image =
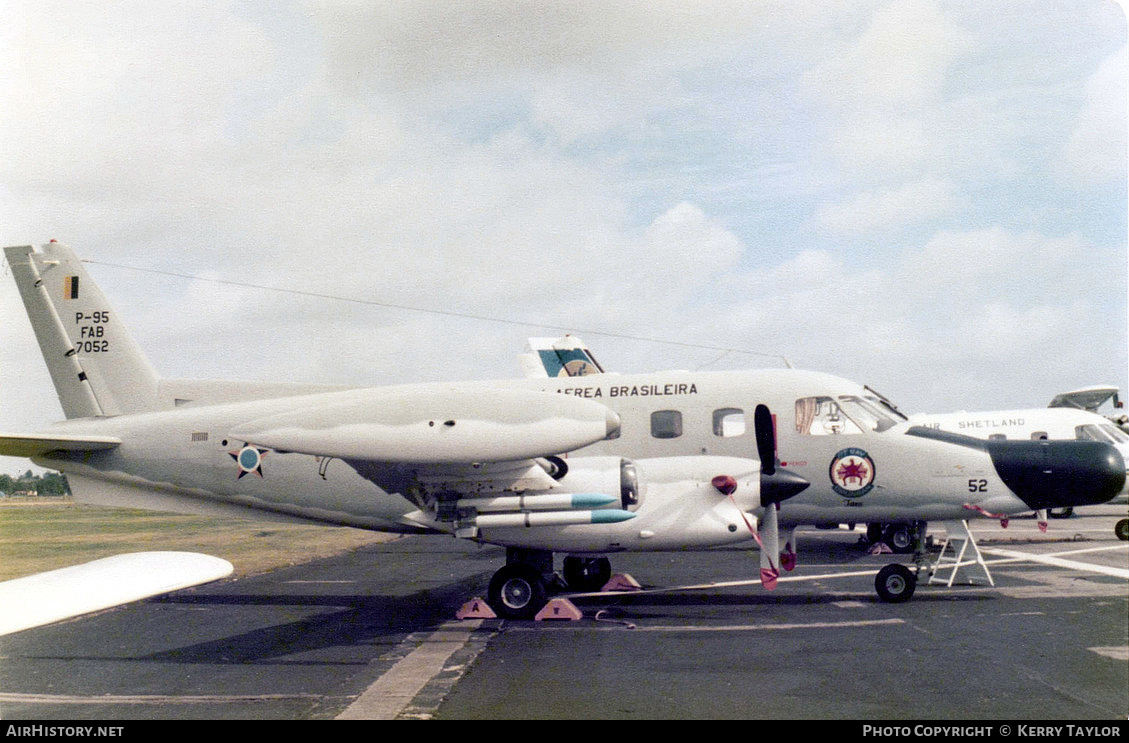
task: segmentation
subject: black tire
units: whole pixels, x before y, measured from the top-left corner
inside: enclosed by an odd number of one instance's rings
[[[1048,509],[1047,513],[1049,518],[1059,519],[1063,519],[1071,517],[1073,513],[1073,507],[1065,507],[1060,509]]]
[[[544,578],[536,569],[521,563],[507,564],[497,571],[491,580],[488,591],[488,603],[498,616],[505,619],[532,619],[547,604],[547,587]]]
[[[894,554],[909,554],[914,552],[915,544],[915,530],[911,525],[905,524],[894,524],[889,526],[884,535],[884,540]]]
[[[868,523],[866,531],[866,535],[867,541],[871,544],[875,544],[881,541],[885,530],[885,525],[880,523]]]
[[[607,557],[597,558],[587,558],[575,556],[566,556],[563,562],[563,576],[569,590],[577,592],[591,592],[598,591],[610,580],[611,574],[610,562]]]
[[[892,603],[902,603],[907,601],[913,596],[916,585],[916,576],[909,568],[900,564],[889,564],[881,569],[878,573],[875,580],[875,589],[880,599],[885,602]]]
[[[1129,541],[1129,518],[1125,518],[1116,522],[1114,529],[1115,534],[1117,538],[1123,541]]]

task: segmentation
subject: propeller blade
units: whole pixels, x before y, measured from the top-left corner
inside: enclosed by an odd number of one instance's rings
[[[767,406],[762,404],[755,407],[754,418],[754,427],[758,456],[761,463],[761,474],[771,476],[775,473],[777,457],[775,432],[771,414]]]
[[[758,526],[759,538],[761,549],[761,563],[760,574],[763,587],[768,591],[776,588],[779,571],[777,564],[779,552],[779,537],[777,507],[775,504],[769,504],[765,509],[764,514]]]

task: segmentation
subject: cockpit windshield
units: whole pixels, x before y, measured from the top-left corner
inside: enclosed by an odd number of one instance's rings
[[[902,417],[877,398],[841,395],[835,398],[823,395],[796,400],[796,431],[802,435],[830,435],[855,434],[867,431],[882,432],[897,424],[895,416]]]
[[[1076,438],[1083,440],[1090,440],[1113,444],[1120,444],[1129,442],[1129,435],[1111,423],[1107,424],[1089,424],[1076,427]]]

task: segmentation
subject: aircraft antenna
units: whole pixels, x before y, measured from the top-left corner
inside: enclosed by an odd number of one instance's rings
[[[653,343],[702,350],[724,352],[706,366],[715,363],[726,355],[734,353],[782,360],[787,368],[793,368],[788,359],[781,354],[770,353],[718,345],[681,341],[595,329],[587,329],[536,322],[449,310],[442,310],[304,290],[284,288],[227,279],[207,278],[179,272],[84,259],[83,263],[201,282],[328,300],[457,318],[491,322],[522,327],[549,329],[564,333],[599,336],[618,339]]]

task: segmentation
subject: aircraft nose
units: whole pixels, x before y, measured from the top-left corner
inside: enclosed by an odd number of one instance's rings
[[[1120,492],[1126,480],[1125,462],[1120,453],[1111,445],[1093,441],[1059,440],[1043,441],[989,441],[987,447],[996,470],[1005,484],[1033,510],[1105,503]]]

